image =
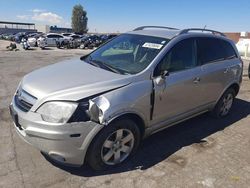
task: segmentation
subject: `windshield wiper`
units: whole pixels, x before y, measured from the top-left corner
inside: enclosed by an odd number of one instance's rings
[[[122,72],[116,69],[110,65],[107,64],[99,60],[93,60],[93,59],[90,54],[86,59],[85,57],[85,61],[90,64],[97,67],[102,68],[103,68],[112,72],[120,74],[124,74]]]
[[[101,61],[97,60],[93,60],[90,62],[93,62],[101,64],[101,66],[107,70],[108,70],[115,73],[122,74],[122,72],[116,69],[110,65],[107,64]]]

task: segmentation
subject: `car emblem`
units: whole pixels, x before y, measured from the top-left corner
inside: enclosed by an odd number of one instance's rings
[[[18,100],[24,100],[23,93],[21,89],[18,91],[17,98],[18,96]]]

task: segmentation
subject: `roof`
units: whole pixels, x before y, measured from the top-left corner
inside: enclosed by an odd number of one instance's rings
[[[202,36],[206,35],[210,36],[213,35],[224,37],[226,36],[222,33],[221,32],[207,29],[195,28],[184,29],[182,30],[174,28],[159,26],[144,26],[137,28],[134,30],[127,33],[130,34],[134,34],[151,36],[160,37],[164,38],[171,39],[179,35],[185,34],[189,34],[204,35]]]
[[[28,23],[14,22],[0,21],[0,24],[11,24],[24,25],[36,25],[33,23]]]
[[[141,30],[131,31],[127,33],[132,34],[144,35],[151,36],[160,37],[164,38],[171,39],[177,35],[179,34],[180,30],[171,30],[155,29],[150,29],[148,30]]]

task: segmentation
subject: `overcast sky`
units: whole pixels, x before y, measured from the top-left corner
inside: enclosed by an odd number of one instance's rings
[[[250,31],[250,0],[180,0],[168,1],[170,0],[21,0],[0,0],[0,21],[10,21],[33,22],[37,24],[44,24],[70,27],[71,23],[71,19],[72,7],[76,4],[81,4],[87,12],[89,20],[88,25],[90,31],[105,32],[122,32],[130,30],[138,26],[145,25],[160,25],[180,28],[197,27],[202,27],[207,26],[207,28],[230,32],[235,31]]]

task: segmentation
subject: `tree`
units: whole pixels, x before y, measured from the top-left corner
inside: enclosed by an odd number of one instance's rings
[[[79,4],[80,5],[76,5],[73,7],[72,14],[72,21],[71,25],[74,32],[79,33],[87,33],[88,29],[87,28],[87,21],[88,23],[87,13],[83,8],[83,6]]]

